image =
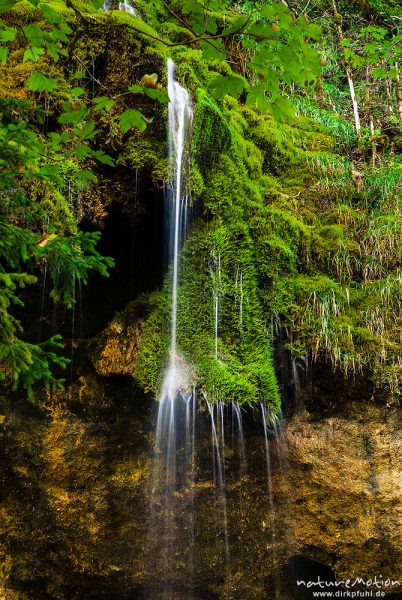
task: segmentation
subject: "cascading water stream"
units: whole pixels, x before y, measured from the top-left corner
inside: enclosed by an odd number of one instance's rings
[[[169,598],[174,584],[175,574],[184,564],[189,588],[193,565],[194,527],[194,492],[193,487],[195,452],[195,427],[196,395],[190,384],[186,366],[177,349],[178,299],[179,279],[179,253],[186,234],[188,198],[186,181],[189,169],[189,145],[191,134],[193,112],[188,92],[174,79],[174,63],[169,59],[167,63],[169,104],[168,109],[168,131],[170,171],[172,175],[172,184],[168,194],[169,208],[169,255],[171,266],[171,303],[170,338],[168,362],[160,392],[156,434],[156,451],[154,460],[149,535],[149,546],[151,550],[150,571],[157,580],[157,591],[151,592],[163,598]]]
[[[162,387],[161,398],[161,404],[168,400],[173,402],[177,395],[180,387],[180,375],[178,371],[177,356],[177,304],[178,286],[179,252],[181,243],[184,236],[182,225],[183,207],[186,207],[187,201],[186,195],[182,196],[183,180],[183,158],[187,141],[186,134],[191,135],[192,118],[193,114],[189,94],[174,78],[174,65],[170,58],[167,63],[168,73],[168,92],[170,100],[168,108],[169,116],[169,154],[170,164],[174,179],[173,186],[173,229],[170,233],[173,244],[172,252],[173,256],[172,267],[171,337],[170,341],[169,362]]]
[[[272,475],[271,457],[268,433],[268,418],[266,404],[262,402],[260,404],[263,427],[264,432],[265,448],[266,473],[267,481],[267,488],[269,507],[269,515],[271,532],[273,560],[276,561],[276,527],[275,510],[273,498]]]
[[[205,402],[198,403],[196,391],[191,380],[190,369],[180,352],[180,251],[187,233],[188,217],[191,206],[187,182],[190,163],[189,145],[191,138],[193,113],[189,93],[175,80],[173,61],[167,60],[169,103],[168,107],[169,153],[171,184],[166,186],[165,197],[169,211],[169,256],[171,283],[170,337],[167,363],[159,397],[152,479],[149,526],[146,543],[148,580],[150,586],[149,597],[164,600],[177,598],[178,585],[186,598],[200,597],[194,592],[199,584],[197,578],[197,562],[200,550],[199,546],[200,528],[198,522],[199,496],[196,491],[204,488],[203,503],[208,497],[213,507],[210,519],[215,526],[211,531],[211,551],[212,561],[224,586],[224,598],[230,598],[234,578],[236,557],[231,552],[231,544],[236,531],[247,537],[246,488],[242,489],[243,483],[248,481],[248,465],[242,413],[239,403],[219,400],[210,403],[205,393],[201,392]],[[264,431],[267,489],[267,508],[271,541],[270,553],[273,564],[277,563],[276,542],[278,523],[275,517],[270,440],[267,433],[270,428],[279,436],[266,404],[261,402],[261,413]],[[218,337],[224,294],[224,263],[218,251],[211,254],[210,273],[212,282],[214,345],[211,349],[217,361],[223,360],[219,353]],[[244,335],[245,277],[238,266],[235,284],[235,307],[238,311],[239,335]],[[277,450],[279,455],[283,446],[277,440]],[[280,455],[279,462],[281,474],[284,466]],[[233,522],[234,506],[237,517]],[[209,466],[204,465],[207,458]]]
[[[238,439],[240,462],[240,476],[241,478],[246,468],[246,452],[244,436],[242,415],[240,407],[236,402],[232,402],[232,409],[236,417],[238,432]]]
[[[119,5],[119,10],[127,12],[135,16],[138,16],[138,14],[135,8],[125,0],[123,1],[125,2],[120,2]]]
[[[119,2],[118,5],[118,10],[126,12],[134,16],[138,17],[140,16],[137,10],[126,0],[122,1],[124,2]],[[113,0],[104,0],[102,7],[102,11],[106,12],[114,9],[114,4]]]

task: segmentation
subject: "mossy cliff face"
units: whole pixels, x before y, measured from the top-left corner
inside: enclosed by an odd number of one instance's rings
[[[188,523],[187,507],[191,495],[195,506],[194,554],[194,597],[263,600],[273,597],[274,588],[280,600],[303,598],[290,588],[296,573],[326,576],[332,571],[338,579],[383,577],[402,578],[401,514],[402,446],[400,434],[401,409],[386,407],[362,400],[359,387],[346,398],[344,384],[327,379],[327,386],[305,392],[306,406],[284,421],[281,437],[270,439],[273,502],[276,516],[272,521],[266,476],[264,438],[252,414],[245,418],[247,466],[240,471],[238,448],[228,437],[225,458],[227,490],[226,495],[232,582],[228,590],[224,582],[225,547],[220,510],[212,478],[212,455],[209,420],[205,411],[198,414],[196,476],[192,489],[182,489],[177,499],[181,503],[183,524]],[[3,451],[0,462],[2,486],[0,540],[1,565],[0,586],[2,598],[22,600],[81,598],[157,598],[158,563],[152,574],[146,549],[160,542],[160,532],[154,531],[152,540],[147,525],[149,502],[153,416],[148,399],[137,396],[129,400],[132,390],[130,383],[118,378],[111,387],[94,377],[75,383],[69,394],[48,404],[48,417],[20,405],[2,404],[1,433]],[[182,564],[186,549],[177,558],[172,598],[185,599],[189,584],[189,574]]]
[[[300,116],[288,124],[275,123],[271,117],[229,99],[219,105],[202,88],[211,76],[196,51],[178,49],[175,54],[178,76],[188,88],[194,99],[193,168],[189,176],[195,219],[181,254],[178,325],[178,348],[192,368],[194,382],[212,400],[235,400],[252,405],[263,396],[275,412],[280,404],[272,363],[273,321],[280,319],[292,330],[288,345],[297,360],[324,360],[350,377],[362,371],[374,380],[377,387],[398,395],[400,377],[398,325],[400,321],[400,280],[397,231],[400,223],[401,190],[398,178],[398,165],[387,173],[366,171],[356,173],[352,163],[340,154],[345,151],[345,140],[337,139],[336,132],[316,121]],[[134,375],[143,387],[158,393],[169,346],[170,304],[169,273],[163,289],[150,298],[150,315],[145,323]],[[219,305],[217,359],[214,336],[215,303]]]
[[[400,288],[394,223],[399,219],[399,188],[395,187],[396,205],[391,204],[391,191],[375,189],[369,179],[364,183],[353,180],[352,164],[336,153],[336,140],[327,128],[301,116],[289,125],[275,123],[270,116],[261,114],[230,99],[221,108],[201,89],[192,90],[195,100],[195,120],[193,136],[194,166],[188,178],[193,191],[192,207],[195,217],[181,253],[178,324],[178,348],[192,368],[193,381],[212,400],[235,400],[252,405],[263,396],[275,412],[279,405],[278,389],[272,364],[273,325],[280,320],[291,330],[288,345],[297,360],[323,360],[352,377],[360,371],[373,378],[378,388],[388,390],[397,396],[399,376],[397,324],[399,320]],[[158,394],[169,347],[170,319],[170,273],[162,290],[149,297],[149,316],[145,321],[133,375],[144,388]],[[215,304],[219,305],[217,359],[214,335]],[[178,66],[186,74],[185,63]]]
[[[231,72],[227,63],[205,61],[200,50],[179,46],[168,49],[177,66],[176,76],[189,91],[194,103],[193,166],[188,176],[196,218],[182,250],[179,299],[178,349],[190,366],[194,381],[211,400],[224,399],[254,405],[263,396],[275,412],[280,404],[272,357],[272,323],[279,318],[292,331],[288,342],[297,360],[323,360],[351,376],[361,371],[374,379],[378,388],[397,394],[400,376],[399,354],[400,294],[400,163],[383,170],[361,165],[358,172],[351,161],[353,140],[346,124],[326,119],[325,111],[315,110],[314,120],[301,115],[307,112],[299,101],[299,116],[288,124],[274,122],[270,116],[233,99],[214,100],[207,90],[216,73]],[[101,132],[94,143],[113,156],[118,168],[101,167],[97,183],[89,191],[73,190],[69,206],[59,197],[40,199],[59,216],[61,230],[78,218],[100,228],[115,209],[132,216],[148,211],[147,200],[135,193],[135,180],[142,175],[158,189],[169,179],[166,151],[166,108],[139,94],[127,99],[127,108],[139,108],[152,121],[144,132],[133,130],[124,135],[118,124],[119,108],[94,115]],[[85,24],[76,24],[72,12],[69,18],[76,28],[74,59],[51,65],[60,88],[46,100],[56,104],[74,99],[67,82],[73,72],[88,64],[111,95],[118,96],[148,73],[156,73],[165,85],[167,49],[129,26],[142,27],[155,34],[144,22],[119,10],[106,14],[92,15],[90,36]],[[165,285],[149,298],[148,309],[132,372],[144,389],[158,393],[169,346],[170,273],[166,274]],[[0,73],[7,96],[24,97],[23,80],[35,66],[30,63],[19,65],[23,47],[15,47],[10,55],[10,65]],[[219,301],[218,354],[215,359],[214,324],[214,304]],[[101,91],[96,81],[81,82],[85,89],[84,100]],[[35,20],[36,11],[32,6],[21,15],[23,22]],[[153,7],[139,4],[138,9],[151,18]],[[183,32],[171,30],[169,34],[178,39]],[[112,372],[128,373],[114,365]],[[121,356],[123,364],[132,359]]]

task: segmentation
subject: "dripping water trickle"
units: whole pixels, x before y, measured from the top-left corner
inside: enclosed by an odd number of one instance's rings
[[[238,403],[232,401],[232,409],[236,417],[237,426],[238,432],[239,460],[240,468],[240,477],[242,477],[246,469],[247,464],[246,459],[246,455],[245,442],[243,428],[243,422],[241,409]]]
[[[218,360],[218,348],[219,326],[219,320],[220,302],[222,286],[221,283],[221,258],[220,254],[217,255],[213,254],[212,257],[213,265],[211,268],[210,273],[212,281],[213,307],[214,336],[214,347],[215,359]]]
[[[212,462],[214,489],[216,490],[218,505],[220,505],[220,513],[218,517],[218,526],[223,529],[225,552],[224,558],[225,580],[228,586],[230,575],[230,554],[227,507],[226,496],[225,465],[225,444],[224,421],[224,414],[225,406],[223,402],[216,404],[212,404],[205,398],[210,417],[211,423]],[[216,409],[216,418],[215,415],[215,407]]]
[[[269,425],[267,408],[264,402],[260,403],[263,428],[265,445],[265,462],[266,470],[267,490],[269,509],[269,524],[271,533],[272,551],[272,559],[275,564],[276,561],[276,527],[275,510],[273,494],[272,477],[272,469],[270,445],[268,435]]]

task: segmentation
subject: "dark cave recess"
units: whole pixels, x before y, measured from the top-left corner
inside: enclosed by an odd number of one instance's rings
[[[81,222],[81,228],[86,231],[101,231],[101,237],[96,248],[101,255],[113,257],[115,265],[110,270],[109,277],[105,277],[96,272],[89,272],[87,285],[76,285],[76,302],[73,310],[69,310],[61,304],[55,304],[50,295],[52,284],[44,262],[36,272],[38,284],[27,287],[23,294],[25,309],[15,311],[17,317],[21,319],[28,340],[34,342],[41,342],[60,332],[69,347],[73,341],[91,338],[103,330],[119,310],[123,309],[128,303],[142,294],[153,291],[161,286],[166,269],[165,200],[164,188],[154,183],[146,171],[133,170],[123,176],[117,168],[115,174],[106,182],[105,191],[107,215],[102,225],[95,225],[87,220]],[[119,197],[113,191],[114,187],[119,190]]]
[[[161,286],[166,266],[164,261],[166,241],[164,227],[164,190],[156,186],[146,171],[133,173],[132,188],[127,189],[128,196],[123,203],[115,202],[110,208],[104,226],[98,248],[99,252],[114,259],[115,265],[107,278],[95,273],[91,274],[88,284],[83,290],[83,311],[84,319],[83,338],[91,337],[101,331],[118,311],[141,294],[152,291]]]

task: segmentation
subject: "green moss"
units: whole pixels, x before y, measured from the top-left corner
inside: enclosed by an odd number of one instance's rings
[[[77,232],[77,221],[71,211],[71,208],[63,195],[59,192],[53,190],[51,191],[46,191],[39,203],[41,207],[48,215],[56,229],[56,233],[64,235],[70,235]]]
[[[327,361],[347,374],[370,368],[374,374],[384,360],[391,370],[387,381],[395,383],[397,377],[391,367],[396,358],[396,344],[390,331],[384,342],[384,331],[390,330],[397,290],[384,284],[359,284],[354,281],[364,272],[368,246],[378,268],[383,264],[386,273],[397,253],[396,228],[388,215],[368,213],[365,195],[358,191],[351,177],[352,163],[333,152],[333,139],[323,125],[301,117],[290,125],[277,125],[269,115],[262,115],[230,98],[220,107],[202,90],[197,92],[193,147],[195,157],[202,169],[202,193],[200,199],[208,216],[208,222],[198,221],[182,250],[179,300],[178,347],[183,358],[191,367],[194,381],[210,399],[254,403],[264,396],[275,412],[280,404],[272,360],[272,338],[266,327],[273,315],[280,315],[292,328],[292,350],[299,356],[312,352],[314,358]],[[136,375],[141,382],[152,381],[155,394],[160,390],[161,364],[166,364],[169,335],[169,277],[148,322],[143,341],[143,360]],[[393,298],[382,323],[374,310],[382,302],[378,294]],[[214,318],[216,297],[218,301],[218,345],[215,357]],[[387,236],[392,247],[387,258],[383,241]],[[240,273],[242,280],[242,311],[240,315]]]
[[[272,361],[270,336],[265,329],[262,310],[257,295],[257,282],[253,267],[252,244],[245,228],[236,227],[234,223],[228,226],[215,224],[199,224],[186,243],[181,254],[181,283],[178,301],[178,351],[192,368],[193,380],[211,401],[232,400],[252,404],[264,396],[274,409],[279,408],[279,397]],[[167,281],[163,294],[154,296],[154,309],[147,323],[141,343],[137,377],[141,383],[153,381],[153,392],[158,393],[161,383],[161,364],[167,364],[170,317],[169,286]],[[218,300],[218,329],[219,335],[217,358],[215,354],[214,321],[216,297]],[[240,293],[243,309],[240,316]],[[240,292],[240,273],[242,273],[242,287]]]
[[[231,131],[228,123],[217,104],[213,102],[203,89],[198,89],[197,94],[195,108],[195,114],[193,132],[193,150],[197,163],[204,168],[208,167],[213,161],[217,159],[218,155],[229,148],[231,144]]]
[[[166,144],[155,144],[155,141],[142,135],[137,135],[135,139],[131,139],[124,145],[124,149],[119,154],[117,163],[125,165],[133,169],[140,169],[144,168],[148,170],[152,173],[152,177],[157,181],[162,181],[167,179],[168,167]]]

